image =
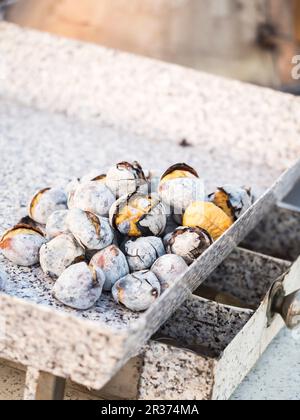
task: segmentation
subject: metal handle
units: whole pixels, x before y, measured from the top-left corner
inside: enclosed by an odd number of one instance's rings
[[[274,285],[271,291],[270,296],[268,313],[269,323],[270,324],[276,314],[281,315],[286,325],[289,329],[294,329],[300,326],[300,290],[297,291],[287,296],[286,297],[284,287],[282,282],[278,281]]]

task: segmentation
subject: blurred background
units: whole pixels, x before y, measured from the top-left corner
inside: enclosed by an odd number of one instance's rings
[[[292,59],[296,54],[300,54],[300,0],[112,0],[0,0],[6,6],[3,10],[4,18],[11,22],[49,32],[176,63],[212,73],[300,94],[299,80],[292,80]]]

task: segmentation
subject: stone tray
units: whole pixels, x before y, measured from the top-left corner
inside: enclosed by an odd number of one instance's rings
[[[36,189],[51,185],[65,184],[69,178],[81,175],[96,167],[103,171],[115,161],[138,159],[144,167],[163,170],[175,162],[185,161],[195,167],[206,182],[208,193],[221,184],[230,182],[251,185],[256,193],[257,199],[253,207],[218,241],[144,314],[135,315],[115,305],[109,295],[104,295],[95,308],[86,312],[72,311],[58,304],[51,296],[52,282],[42,274],[40,269],[22,269],[14,267],[1,257],[0,264],[10,275],[8,285],[0,297],[1,330],[4,337],[0,345],[0,357],[61,377],[68,377],[79,383],[99,390],[148,340],[171,315],[214,270],[261,220],[270,209],[289,192],[300,176],[299,124],[300,106],[299,100],[287,95],[195,72],[190,70],[97,47],[63,39],[1,23],[0,28],[0,144],[1,156],[0,181],[0,231],[14,224],[25,212],[28,199]],[[178,144],[185,138],[192,146],[184,149]]]
[[[205,286],[213,289],[217,294],[213,300],[203,299],[204,287],[200,288],[177,310],[144,347],[138,355],[130,360],[102,390],[89,390],[70,381],[66,382],[65,399],[72,399],[173,400],[227,400],[245,377],[283,326],[283,320],[277,315],[269,325],[267,314],[269,305],[269,292],[275,281],[281,278],[287,294],[299,289],[299,260],[293,264],[287,261],[248,251],[240,248],[235,250],[215,271],[206,281]],[[40,399],[42,390],[50,379],[49,375],[32,368],[27,369],[26,379],[24,373],[24,367],[15,363],[0,360],[0,375],[7,375],[8,370],[12,369],[13,378],[9,378],[10,383],[14,381],[10,389],[14,398],[22,398],[22,391],[25,399]],[[282,275],[288,272],[284,279]]]
[[[105,398],[171,400],[227,400],[245,377],[283,326],[283,321],[278,315],[267,329],[267,311],[269,290],[275,281],[291,267],[292,263],[237,248],[215,271],[207,280],[205,284],[222,294],[224,300],[229,295],[239,299],[244,308],[230,306],[214,301],[210,301],[198,296],[191,296],[170,318],[148,343],[139,356],[131,360],[118,374],[99,394]],[[299,260],[293,267],[295,275],[286,277],[284,284],[287,294],[299,289]],[[198,289],[197,294],[201,295],[202,290]],[[132,378],[129,385],[126,378]]]

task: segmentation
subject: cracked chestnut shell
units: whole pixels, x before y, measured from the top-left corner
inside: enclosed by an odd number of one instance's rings
[[[128,309],[134,312],[142,312],[147,310],[157,300],[161,293],[161,286],[155,274],[150,271],[141,271],[128,275],[117,282],[114,286],[112,290],[113,297],[116,302],[123,305]]]
[[[235,221],[240,217],[252,206],[254,199],[252,194],[251,189],[243,187],[239,187],[232,185],[227,185],[218,188],[216,192],[210,195],[209,198],[214,204],[220,208],[234,221]]]
[[[219,239],[233,224],[232,219],[222,210],[214,204],[209,202],[195,202],[190,205],[187,209],[184,215],[183,220],[183,224],[185,227],[200,228],[206,231],[210,235],[213,240]]]
[[[201,228],[179,227],[168,237],[166,249],[168,254],[175,254],[183,258],[188,265],[192,264],[195,261],[212,245],[213,241],[209,234]]]
[[[28,267],[35,265],[39,262],[39,252],[41,247],[46,241],[42,231],[27,225],[20,224],[5,232],[0,241],[0,249],[6,258],[16,265]]]
[[[103,249],[112,244],[114,237],[114,233],[109,223],[108,219],[98,216],[90,212],[88,212],[78,209],[70,209],[67,218],[67,224],[70,231],[73,235],[79,244],[87,250],[96,251]]]
[[[190,166],[185,163],[177,163],[168,168],[162,176],[160,181],[165,182],[173,179],[184,178],[199,178],[199,176],[196,170]]]
[[[127,259],[131,272],[141,271],[144,270],[149,269],[158,258],[165,254],[165,250],[163,242],[160,238],[156,237],[144,237],[127,241],[123,244],[122,248]]]
[[[113,193],[117,198],[134,193],[138,188],[144,185],[147,185],[147,180],[143,170],[140,164],[136,161],[132,163],[126,162],[121,162],[109,169],[106,178],[106,185]]]
[[[120,233],[125,236],[131,237],[152,236],[158,236],[162,235],[165,229],[167,221],[166,210],[163,204],[156,194],[147,195],[137,192],[134,194],[121,198],[115,202],[110,211],[110,221],[112,226]]]

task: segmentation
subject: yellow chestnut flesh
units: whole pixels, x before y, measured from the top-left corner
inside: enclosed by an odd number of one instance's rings
[[[213,203],[205,202],[195,202],[190,205],[186,211],[183,218],[183,225],[187,227],[197,227],[206,230],[214,240],[219,239],[233,224],[232,219],[222,210]]]
[[[19,235],[36,235],[38,232],[41,236],[43,234],[39,231],[29,227],[17,227],[10,230],[6,232],[3,236],[0,241],[0,249],[4,249],[8,248],[11,240],[15,237]]]
[[[195,174],[194,176],[191,172],[182,170],[174,170],[174,171],[170,173],[162,178],[161,183],[163,183],[171,180],[183,178],[195,178]]]
[[[225,212],[227,216],[231,218],[234,222],[234,217],[233,210],[230,204],[229,198],[225,191],[219,190],[215,193],[214,198],[214,204]]]
[[[130,225],[128,235],[134,237],[139,237],[143,235],[138,228],[137,225],[140,219],[146,214],[150,212],[152,205],[150,199],[146,204],[144,198],[139,197],[131,201],[122,208],[121,208],[117,216],[115,221],[117,226],[121,225],[125,222],[128,222]]]

